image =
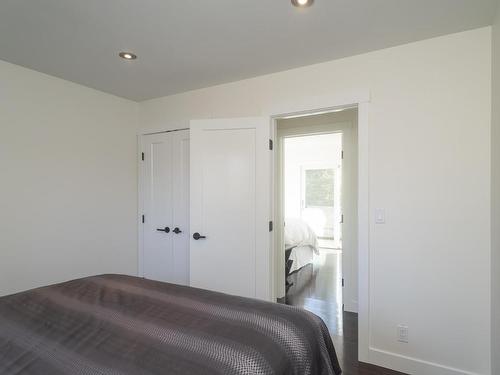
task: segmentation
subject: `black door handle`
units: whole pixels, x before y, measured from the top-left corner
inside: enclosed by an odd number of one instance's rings
[[[207,236],[203,236],[201,235],[197,232],[193,234],[193,238],[194,240],[205,239],[206,237]]]
[[[182,231],[177,227],[172,231],[177,234],[182,233]]]
[[[166,227],[163,229],[158,228],[157,231],[161,231],[167,233],[168,233],[170,232],[170,228],[168,227]]]

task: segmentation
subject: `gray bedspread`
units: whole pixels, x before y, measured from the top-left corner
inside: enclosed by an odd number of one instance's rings
[[[104,275],[76,280],[0,298],[0,374],[35,374],[46,375],[69,374],[180,374],[199,375],[222,374],[226,375],[261,374],[290,375],[335,375],[341,372],[329,333],[323,321],[313,314],[298,308],[132,277],[117,275]]]

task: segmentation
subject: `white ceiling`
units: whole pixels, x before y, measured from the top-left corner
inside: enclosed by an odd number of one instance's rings
[[[491,24],[497,0],[316,0],[313,7],[306,9],[294,9],[287,0],[24,0],[0,0],[0,59],[123,97],[139,101],[343,57],[378,49]],[[134,62],[123,61],[118,56],[119,51],[133,51],[140,57]]]

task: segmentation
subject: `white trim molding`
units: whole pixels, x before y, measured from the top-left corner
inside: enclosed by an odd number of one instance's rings
[[[318,114],[332,112],[338,109],[345,109],[351,107],[355,107],[361,104],[370,102],[370,91],[366,89],[360,89],[358,90],[351,90],[340,95],[330,95],[312,96],[300,97],[296,103],[289,103],[271,108],[268,115],[273,119],[284,118],[294,116]]]
[[[144,170],[143,165],[142,154],[144,151],[142,143],[142,136],[145,134],[137,134],[137,167],[138,187],[137,206],[138,210],[137,215],[138,237],[137,249],[138,249],[137,257],[138,261],[138,266],[137,273],[138,277],[144,277],[144,269],[143,265],[144,247],[143,248],[144,240],[144,226],[142,220],[144,213],[144,203],[143,199],[144,193]]]
[[[352,304],[348,307],[358,312],[358,344],[359,360],[364,362],[371,363],[369,354],[370,320],[370,281],[369,272],[370,268],[369,225],[369,127],[370,90],[354,90],[341,95],[331,95],[303,98],[298,103],[289,103],[278,108],[273,108],[269,115],[270,119],[271,132],[274,142],[276,142],[276,121],[280,119],[303,115],[311,115],[332,112],[336,110],[354,107],[358,107],[358,300],[347,301]],[[272,204],[273,220],[276,221],[276,211],[275,186],[273,177]],[[275,253],[276,243],[272,235],[271,244],[272,253]],[[273,176],[275,172],[276,155],[273,155]],[[275,269],[273,264],[271,269]]]
[[[359,361],[370,363],[369,356],[369,341],[371,325],[370,316],[370,261],[369,204],[370,199],[369,192],[369,110],[370,104],[367,102],[358,103],[358,302],[358,357]]]
[[[379,366],[410,374],[441,375],[482,375],[477,373],[467,371],[455,368],[432,362],[426,361],[408,356],[406,356],[391,352],[378,349],[374,347],[369,347],[370,354],[369,363]]]

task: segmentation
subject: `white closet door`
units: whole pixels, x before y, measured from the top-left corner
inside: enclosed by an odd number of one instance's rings
[[[201,120],[191,121],[191,200],[190,219],[191,225],[190,278],[192,286],[238,295],[266,299],[271,299],[270,246],[269,222],[270,218],[270,177],[269,118],[246,118],[242,119]]]
[[[189,200],[189,151],[189,130],[171,132],[172,138],[173,164],[174,185],[173,183],[173,230],[173,274],[174,282],[178,284],[189,285],[189,279]]]
[[[144,206],[145,214],[144,233],[143,262],[144,278],[168,282],[173,282],[173,249],[172,236],[173,212],[172,208],[173,204],[173,168],[172,139],[170,133],[162,133],[158,134],[143,136],[144,163]]]
[[[143,273],[145,278],[161,281],[187,285],[189,281],[189,140],[189,131],[175,131],[144,136],[142,141],[144,153],[143,169],[144,212],[145,216],[143,241]]]

